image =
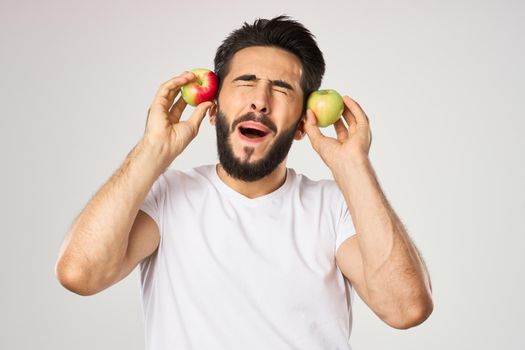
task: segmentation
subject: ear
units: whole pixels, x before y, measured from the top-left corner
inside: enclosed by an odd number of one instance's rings
[[[299,140],[303,139],[306,134],[304,126],[305,126],[306,120],[306,113],[301,116],[301,119],[297,127],[294,137],[295,140]]]
[[[214,100],[214,103],[208,111],[209,119],[210,124],[215,126],[216,122],[217,108],[217,100]]]

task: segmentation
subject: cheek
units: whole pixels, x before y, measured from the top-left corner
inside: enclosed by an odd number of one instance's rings
[[[290,120],[296,121],[302,113],[302,109],[303,109],[301,104],[296,102],[297,101],[284,101],[283,103],[279,103],[274,105],[274,113],[277,115],[282,115],[286,116]]]
[[[248,93],[233,89],[228,89],[220,93],[219,100],[219,104],[222,110],[228,115],[236,115],[239,111],[243,109],[246,104],[246,100],[247,102],[249,98]]]

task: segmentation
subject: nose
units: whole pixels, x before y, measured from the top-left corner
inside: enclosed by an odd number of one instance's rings
[[[271,98],[271,94],[266,85],[262,84],[256,88],[251,98],[252,99],[250,108],[252,112],[259,114],[260,113],[264,114],[268,114],[271,112],[270,108]]]

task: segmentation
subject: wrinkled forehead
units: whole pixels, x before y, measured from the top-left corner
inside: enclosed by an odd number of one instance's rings
[[[299,91],[301,88],[300,83],[302,72],[302,65],[298,57],[291,53],[283,49],[271,47],[266,47],[256,46],[242,49],[235,53],[229,64],[229,71],[226,77],[224,78],[225,82],[229,83],[238,76],[246,74],[252,74],[261,79],[276,80],[283,80],[291,85]]]

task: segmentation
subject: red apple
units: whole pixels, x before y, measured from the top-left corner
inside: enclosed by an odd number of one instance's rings
[[[199,68],[190,70],[197,77],[193,81],[182,86],[181,89],[182,96],[185,102],[190,105],[195,106],[203,102],[212,100],[215,98],[218,88],[218,78],[211,70]]]
[[[307,109],[311,109],[314,113],[318,121],[317,125],[320,127],[326,127],[336,122],[342,114],[344,107],[343,97],[337,91],[330,89],[326,90],[319,90],[311,93],[308,98],[307,103]]]

